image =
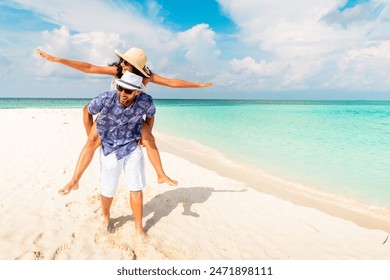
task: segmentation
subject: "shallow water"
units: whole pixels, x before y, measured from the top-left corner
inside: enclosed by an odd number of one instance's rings
[[[160,104],[156,118],[156,128],[173,135],[194,140],[211,147],[233,158],[255,165],[269,173],[290,181],[361,200],[369,204],[390,207],[390,134],[390,102],[354,101],[237,101],[188,101]]]

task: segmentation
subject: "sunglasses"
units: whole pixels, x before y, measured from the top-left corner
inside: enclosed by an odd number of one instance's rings
[[[121,85],[116,85],[116,90],[117,88],[118,92],[120,92],[124,91],[125,94],[131,94],[135,91],[134,90],[128,89],[126,89],[120,86]]]

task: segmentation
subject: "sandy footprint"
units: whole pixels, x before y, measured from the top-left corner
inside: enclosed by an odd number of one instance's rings
[[[129,259],[133,260],[137,259],[137,255],[132,245],[124,240],[124,239],[119,238],[115,235],[111,234],[105,234],[100,231],[96,233],[95,237],[95,241],[96,245],[105,247],[106,248],[115,249],[119,250],[122,256],[121,258],[125,259]]]
[[[15,260],[36,260],[36,251],[32,250],[28,250],[24,252],[16,257]]]
[[[75,234],[73,233],[69,236],[63,236],[59,239],[58,233],[50,231],[48,232],[44,232],[37,235],[33,242],[35,248],[31,251],[33,252],[34,259],[45,259],[52,260],[59,259],[59,256],[63,251],[72,249],[72,244],[75,238]],[[55,246],[59,243],[60,245]]]
[[[56,248],[52,254],[51,255],[50,260],[53,260],[64,259],[65,251],[70,251],[72,248],[72,243],[65,243]]]

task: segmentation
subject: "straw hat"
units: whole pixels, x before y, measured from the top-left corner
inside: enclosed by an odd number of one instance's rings
[[[147,77],[150,77],[150,73],[146,72],[145,69],[146,71],[145,65],[147,61],[147,59],[146,55],[144,51],[138,48],[130,48],[130,49],[126,51],[127,52],[123,54],[115,50],[115,54],[129,63],[137,69]]]

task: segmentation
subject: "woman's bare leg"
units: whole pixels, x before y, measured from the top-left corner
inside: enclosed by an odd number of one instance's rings
[[[65,195],[69,193],[70,191],[78,189],[79,181],[82,175],[92,160],[95,151],[101,144],[101,140],[97,132],[96,125],[96,121],[92,127],[88,136],[87,141],[81,152],[72,178],[68,184],[63,188],[59,190],[59,193]]]
[[[178,185],[177,181],[170,178],[166,175],[163,169],[159,152],[156,145],[154,137],[151,133],[150,128],[146,122],[143,122],[141,133],[141,137],[142,143],[145,147],[147,152],[148,157],[154,168],[157,174],[157,177],[158,183],[166,183],[172,186]]]

